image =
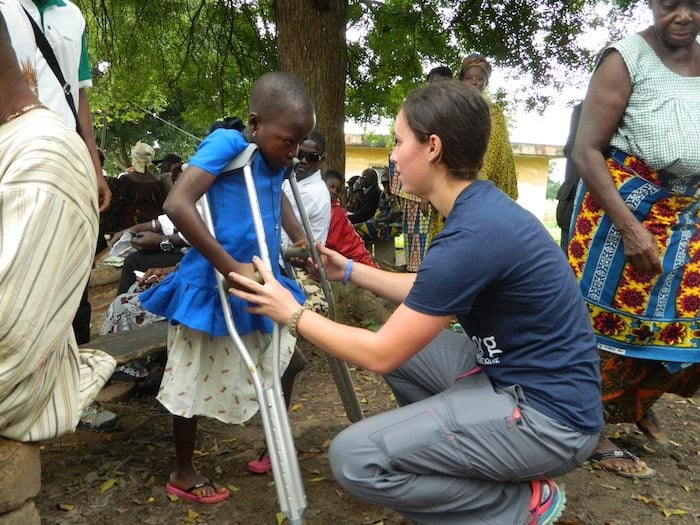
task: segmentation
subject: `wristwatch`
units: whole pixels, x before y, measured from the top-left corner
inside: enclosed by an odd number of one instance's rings
[[[165,238],[161,240],[159,244],[161,251],[168,252],[172,251],[175,247],[171,240],[167,237],[165,237]]]

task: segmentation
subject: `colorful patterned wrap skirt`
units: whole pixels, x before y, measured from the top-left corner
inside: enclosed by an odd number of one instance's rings
[[[698,222],[700,175],[690,178],[681,178],[653,170],[639,159],[618,150],[610,149],[607,160],[608,169],[621,196],[640,222],[656,237],[663,268],[662,275],[653,276],[636,271],[625,257],[620,233],[581,183],[576,198],[569,250],[569,260],[578,280],[589,311],[602,355],[603,402],[616,405],[613,410],[621,412],[616,420],[636,421],[664,391],[690,396],[697,390],[699,365],[700,356],[700,237]],[[653,377],[663,373],[669,377],[661,384],[652,384]]]

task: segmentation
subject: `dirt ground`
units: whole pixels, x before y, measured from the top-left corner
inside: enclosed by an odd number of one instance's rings
[[[234,491],[231,498],[215,506],[198,505],[166,496],[164,488],[174,457],[169,415],[157,403],[152,394],[137,394],[107,407],[120,415],[120,430],[101,434],[80,430],[71,436],[45,443],[42,452],[42,489],[36,501],[45,524],[196,524],[249,525],[281,523],[272,476],[247,474],[245,464],[265,446],[258,416],[243,426],[228,426],[213,420],[200,420],[197,449],[197,464],[202,472]],[[559,525],[626,525],[687,524],[700,522],[699,472],[700,468],[700,396],[690,400],[665,395],[655,410],[672,443],[664,448],[650,442],[631,425],[608,426],[608,432],[618,444],[643,457],[658,473],[648,480],[631,480],[585,466],[557,480],[566,487],[568,503]],[[306,345],[304,349],[308,363],[296,386],[291,417],[307,497],[306,525],[396,525],[412,523],[393,511],[365,503],[347,494],[333,479],[326,455],[331,438],[349,424],[322,352]],[[389,410],[395,405],[381,377],[354,367],[351,372],[366,416]],[[93,323],[97,329],[106,302],[111,298],[113,287],[98,287],[91,292],[94,310]],[[361,314],[353,311],[348,315],[362,318]]]

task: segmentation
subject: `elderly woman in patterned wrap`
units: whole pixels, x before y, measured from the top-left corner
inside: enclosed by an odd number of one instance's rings
[[[700,44],[696,41],[700,27],[700,6],[697,1],[649,1],[655,22],[649,27],[610,46],[600,58],[584,102],[572,158],[584,180],[575,204],[569,257],[590,312],[601,356],[602,396],[607,422],[634,422],[648,436],[660,442],[666,439],[650,407],[667,391],[690,398],[699,387],[700,235],[698,228],[698,192],[700,181]],[[612,443],[602,434],[591,460],[595,466],[628,477],[648,477],[654,473],[644,462]]]
[[[512,149],[510,144],[506,120],[500,108],[487,98],[490,107],[491,121],[491,133],[480,177],[492,181],[494,185],[516,201],[518,197],[517,179]],[[461,69],[458,77],[460,81],[467,83],[483,94],[488,84],[493,68],[483,55],[476,53],[472,53],[463,60]]]

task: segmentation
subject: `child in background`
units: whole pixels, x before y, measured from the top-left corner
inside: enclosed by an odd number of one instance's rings
[[[379,267],[373,260],[364,243],[347,217],[346,210],[340,206],[339,196],[344,184],[342,175],[338,172],[333,170],[327,170],[324,175],[324,179],[331,195],[331,219],[328,236],[325,245],[355,261],[375,267]]]
[[[285,167],[291,163],[299,146],[313,128],[315,121],[314,109],[307,92],[300,80],[293,75],[276,72],[262,75],[252,89],[248,126],[241,132],[234,129],[217,129],[205,138],[165,202],[164,209],[192,246],[175,272],[167,276],[162,283],[142,293],[141,303],[148,310],[169,319],[168,359],[158,399],[172,414],[177,461],[165,489],[169,494],[200,503],[216,503],[227,498],[230,492],[197,472],[192,461],[196,432],[196,415],[206,415],[227,423],[242,423],[257,413],[258,405],[248,372],[228,334],[215,284],[215,269],[226,276],[233,271],[253,277],[252,257],[259,254],[244,178],[240,171],[220,175],[225,166],[252,141],[259,149],[252,166],[270,257],[273,262],[278,261],[281,239],[281,217],[287,216],[288,201],[280,198]],[[246,313],[246,303],[232,296],[230,302],[236,328],[257,365],[265,384],[269,385],[276,370],[272,369],[271,333],[274,325],[269,318]],[[207,192],[217,238],[209,233],[194,204]],[[296,342],[286,327],[281,330],[281,366],[286,369]],[[305,296],[294,282],[279,275],[278,264],[273,264],[274,273],[301,304]]]

